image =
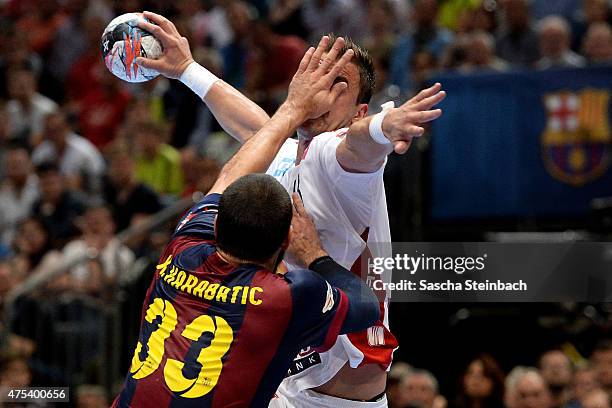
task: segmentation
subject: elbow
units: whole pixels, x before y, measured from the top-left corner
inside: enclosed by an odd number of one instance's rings
[[[380,305],[375,295],[370,291],[370,295],[366,304],[364,308],[364,323],[367,321],[365,328],[370,327],[376,324],[380,317]]]
[[[349,300],[350,303],[348,312],[340,333],[344,334],[361,331],[373,326],[376,324],[380,317],[380,307],[378,301],[372,292],[368,288],[369,294],[361,293],[357,295],[356,300]]]
[[[380,306],[376,297],[368,287],[367,293],[362,293],[358,311],[355,315],[358,317],[355,321],[357,326],[356,331],[364,330],[376,324],[380,317]]]

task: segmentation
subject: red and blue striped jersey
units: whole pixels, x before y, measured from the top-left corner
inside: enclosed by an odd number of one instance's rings
[[[161,257],[144,303],[140,333],[123,389],[112,405],[118,407],[266,407],[295,357],[301,349],[311,346],[323,348],[332,347],[339,333],[348,309],[348,299],[340,289],[332,287],[316,273],[306,270],[293,271],[283,275],[275,274],[261,266],[253,264],[236,265],[225,262],[217,252],[214,236],[214,223],[220,194],[210,194],[190,210],[180,223]]]

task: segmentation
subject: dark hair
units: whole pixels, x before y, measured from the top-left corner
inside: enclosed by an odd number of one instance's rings
[[[24,62],[15,64],[11,66],[7,69],[7,74],[10,75],[14,75],[15,73],[24,72],[30,74],[35,77],[36,76],[36,72],[31,62],[27,61]]]
[[[354,51],[354,54],[351,62],[355,64],[358,68],[360,79],[360,88],[357,103],[369,103],[371,99],[375,85],[375,73],[373,61],[367,50],[358,45],[349,37],[343,36],[345,43],[343,48],[337,57],[340,58],[344,53],[350,49]],[[335,34],[331,33],[326,35],[330,38],[328,49],[329,52],[337,37]]]
[[[600,340],[595,346],[592,354],[594,354],[598,352],[605,352],[612,351],[612,339],[603,339],[605,340]]]
[[[292,218],[292,206],[288,193],[273,177],[263,174],[251,174],[240,178],[227,187],[220,200],[216,224],[216,238],[219,248],[231,255],[245,261],[263,262],[269,259],[279,248],[287,236]]]
[[[496,360],[489,353],[481,353],[470,360],[460,378],[459,391],[455,405],[457,407],[465,408],[470,407],[473,401],[471,399],[466,393],[464,381],[470,367],[473,363],[478,361],[482,363],[483,367],[483,373],[486,378],[490,379],[493,385],[490,395],[483,401],[481,406],[495,408],[503,406],[504,384],[505,378],[504,374]]]
[[[35,170],[37,175],[40,177],[50,173],[60,173],[60,170],[58,164],[52,161],[48,161],[40,164],[36,166]]]
[[[8,141],[5,145],[5,149],[8,151],[17,151],[24,150],[29,156],[31,153],[31,148],[27,142],[25,140],[21,139],[13,139]]]

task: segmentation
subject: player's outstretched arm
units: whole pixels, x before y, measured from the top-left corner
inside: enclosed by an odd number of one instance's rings
[[[346,294],[349,303],[347,313],[341,330],[341,334],[362,330],[375,324],[380,314],[378,300],[372,291],[359,277],[337,263],[323,250],[314,223],[306,211],[298,193],[293,193],[292,198],[294,203],[289,246],[287,253],[293,261],[317,273],[335,287],[340,289]]]
[[[144,67],[154,69],[169,78],[181,80],[185,84],[203,100],[224,130],[234,138],[243,143],[253,136],[270,118],[266,112],[240,92],[224,81],[218,78],[193,60],[188,41],[185,37],[182,37],[172,22],[163,16],[150,12],[144,11],[144,16],[155,24],[141,20],[138,26],[150,32],[162,43],[164,50],[163,55],[158,59],[139,58],[136,62]]]
[[[250,139],[245,143],[223,168],[217,180],[209,193],[222,193],[229,184],[246,174],[263,172],[267,169],[285,140],[292,135],[303,122],[309,119],[317,117],[329,110],[338,97],[347,87],[346,82],[333,83],[342,69],[353,57],[353,50],[347,50],[340,59],[336,59],[344,44],[344,39],[338,38],[325,58],[319,63],[324,52],[327,48],[329,43],[329,37],[323,37],[316,50],[311,47],[304,56],[290,84],[287,99],[268,122]]]
[[[371,116],[356,122],[351,125],[345,139],[338,145],[336,156],[339,163],[346,171],[365,173],[373,172],[379,169],[387,155],[393,151],[400,154],[404,154],[410,146],[412,139],[421,136],[424,132],[422,125],[438,118],[442,113],[441,109],[432,109],[432,107],[443,100],[447,94],[441,88],[441,84],[437,83],[431,87],[424,90],[398,108],[392,108],[379,114]]]

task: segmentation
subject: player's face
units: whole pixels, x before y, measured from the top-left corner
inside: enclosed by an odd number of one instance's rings
[[[360,78],[357,65],[353,63],[349,63],[343,69],[336,80],[336,82],[346,82],[349,86],[338,98],[330,111],[317,118],[306,121],[298,130],[300,137],[310,139],[322,133],[337,130],[341,128],[349,126],[351,123],[364,117],[367,112],[367,105],[358,103],[357,99],[359,94],[360,85]]]

